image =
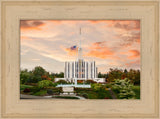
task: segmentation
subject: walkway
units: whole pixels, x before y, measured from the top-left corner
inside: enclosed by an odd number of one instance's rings
[[[38,96],[30,95],[20,94],[20,99],[48,99],[53,97],[51,96]]]
[[[52,98],[52,96],[38,96],[30,95],[20,94],[20,99],[55,99],[57,98]],[[84,97],[76,96],[73,97],[78,97],[80,99],[86,99]],[[65,96],[70,96],[68,95],[67,95]]]

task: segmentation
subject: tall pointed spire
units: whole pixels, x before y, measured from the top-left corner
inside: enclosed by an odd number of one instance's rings
[[[80,28],[80,32],[79,30],[80,35],[79,42],[78,55],[78,60],[82,59],[82,54],[81,41],[81,26]]]

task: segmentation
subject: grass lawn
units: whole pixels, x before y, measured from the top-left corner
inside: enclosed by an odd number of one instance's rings
[[[133,89],[136,94],[136,99],[140,99],[140,86],[133,86]]]
[[[28,85],[20,84],[20,90],[25,90],[23,89],[32,87],[34,86]]]
[[[106,91],[102,93],[91,90],[87,90],[83,89],[85,90],[82,89],[80,90],[75,90],[76,93],[78,93],[78,95],[83,96],[83,94],[88,95],[88,99],[101,99],[107,98],[112,99],[112,98],[109,91]],[[103,96],[102,97],[102,95],[103,95]],[[103,98],[103,97],[104,97],[105,98]]]
[[[38,96],[43,96],[47,94],[47,90],[40,90],[40,91],[33,94],[33,95]]]

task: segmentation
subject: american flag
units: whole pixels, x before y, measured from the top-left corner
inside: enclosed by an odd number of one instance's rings
[[[77,46],[73,46],[69,49],[73,50],[76,50]]]

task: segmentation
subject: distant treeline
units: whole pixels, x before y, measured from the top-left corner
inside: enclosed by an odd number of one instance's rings
[[[131,82],[135,84],[135,85],[139,85],[140,83],[140,70],[130,69],[131,70],[123,69],[125,70],[115,68],[115,69],[110,68],[109,72],[105,74],[101,74],[101,72],[98,73],[98,78],[105,78],[107,82],[111,82],[115,80],[116,79],[123,79],[127,78],[131,80]]]
[[[47,71],[42,67],[41,66],[37,66],[32,70],[30,71],[26,69],[20,71],[20,78],[21,84],[34,83],[36,83],[43,80],[49,80],[54,81],[55,78],[62,78],[64,77],[64,73],[63,72],[57,73],[51,73]]]
[[[43,80],[49,80],[54,81],[55,78],[62,78],[64,77],[64,73],[63,72],[57,73],[51,73],[47,71],[42,67],[41,66],[37,66],[32,70],[30,71],[26,69],[20,71],[20,80],[21,84],[36,83]],[[138,70],[130,69],[129,72],[126,68],[125,70],[119,69],[113,69],[111,68],[108,73],[104,74],[98,73],[98,78],[105,78],[107,82],[111,82],[115,80],[116,79],[123,79],[127,78],[131,80],[133,84],[139,85],[140,83],[140,70]]]

